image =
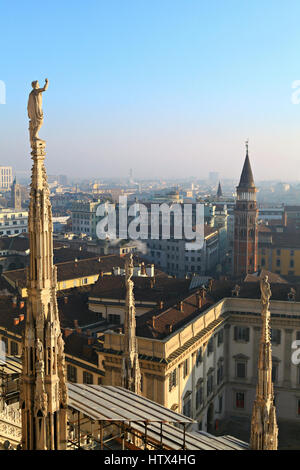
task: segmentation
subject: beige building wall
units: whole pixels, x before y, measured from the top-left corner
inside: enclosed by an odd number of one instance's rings
[[[143,378],[143,395],[180,412],[184,411],[185,399],[190,401],[190,415],[195,418],[204,430],[231,416],[245,416],[250,417],[254,398],[257,379],[257,367],[261,320],[260,314],[261,306],[259,299],[226,298],[209,308],[198,317],[163,340],[156,340],[149,338],[138,338],[141,371]],[[300,400],[299,367],[291,363],[291,345],[300,330],[300,303],[279,301],[271,301],[271,327],[280,331],[280,344],[273,343],[273,362],[277,368],[276,380],[274,384],[276,401],[277,414],[280,419],[300,421],[298,410],[298,400]],[[105,384],[117,385],[120,381],[121,357],[123,334],[105,333],[103,354],[105,362]],[[234,327],[249,328],[249,340],[235,339]],[[201,405],[197,406],[196,398],[198,385],[202,384],[203,401]],[[237,369],[239,361],[245,363],[245,377],[238,377]],[[176,370],[176,385],[169,390],[169,376]],[[237,407],[237,393],[244,393],[244,408]],[[223,378],[218,384],[218,370],[223,364]],[[197,353],[202,347],[202,359],[197,365]],[[212,383],[211,391],[208,396],[208,383],[210,375]],[[218,335],[222,330],[223,341],[218,345]],[[184,378],[185,360],[187,361],[188,373]],[[211,339],[212,352],[208,352],[208,343]],[[111,352],[118,351],[118,355]]]

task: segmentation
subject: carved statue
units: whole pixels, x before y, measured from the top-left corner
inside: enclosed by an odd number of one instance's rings
[[[262,304],[265,309],[268,309],[269,305],[269,301],[272,294],[271,292],[270,285],[268,281],[268,276],[266,275],[261,279],[260,283],[261,295],[261,300]]]
[[[38,338],[36,342],[36,355],[38,362],[43,362],[44,359],[43,354],[43,345],[40,339]]]
[[[133,274],[133,257],[131,253],[127,258],[125,264],[125,275],[126,283],[128,283],[130,281]]]
[[[288,300],[291,301],[295,301],[296,297],[296,290],[292,287],[291,286],[290,292],[288,294]]]
[[[62,333],[60,331],[57,342],[58,348],[58,353],[60,357],[62,357],[64,352],[64,341],[62,337]]]
[[[234,290],[233,288],[231,292],[232,296],[234,296],[239,297],[240,291],[240,287],[237,283],[234,288]]]
[[[30,92],[29,96],[27,109],[28,111],[28,116],[30,120],[29,124],[30,138],[31,147],[33,148],[35,142],[38,141],[44,142],[39,138],[38,133],[43,123],[42,97],[42,93],[48,89],[48,79],[45,79],[45,84],[43,88],[39,88],[39,84],[38,81],[33,81],[32,86],[33,90]]]

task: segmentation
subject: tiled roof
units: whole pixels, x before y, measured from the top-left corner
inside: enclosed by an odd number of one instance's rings
[[[74,320],[77,320],[79,327],[97,322],[98,318],[97,314],[88,310],[87,297],[83,295],[75,295],[67,297],[69,302],[65,303],[64,298],[58,299],[58,307],[61,326],[63,328],[75,328]],[[10,331],[19,334],[22,332],[24,321],[20,322],[18,325],[14,325],[14,318],[22,314],[23,312],[26,320],[26,300],[20,300],[24,302],[24,307],[20,309],[20,301],[17,302],[17,307],[13,307],[13,295],[2,295],[0,298],[0,327],[6,328]]]
[[[65,344],[65,353],[79,358],[88,362],[92,363],[97,366],[98,364],[98,356],[96,352],[93,348],[92,345],[88,344],[88,336],[75,332],[72,333],[64,338]]]
[[[288,282],[280,276],[278,274],[262,269],[256,273],[252,274],[247,274],[247,275],[244,281],[245,283],[250,282],[258,282],[267,275],[268,277],[268,281],[269,281],[271,285],[272,283],[279,284],[287,284]]]
[[[125,257],[114,255],[99,256],[87,259],[80,259],[76,261],[74,260],[56,264],[57,268],[57,276],[58,282],[78,278],[94,275],[99,275],[101,271],[108,274],[113,273],[113,268],[117,266],[124,267],[125,261]],[[4,277],[14,283],[16,283],[20,287],[26,287],[26,278],[25,269],[17,269],[19,270],[8,271],[3,274]]]
[[[189,292],[190,279],[177,279],[164,276],[157,276],[154,278],[137,276],[133,277],[134,285],[134,295],[136,301],[151,301],[155,302],[164,301],[165,303],[174,302],[179,297]],[[109,298],[121,300],[125,300],[126,292],[124,276],[104,276],[99,278],[97,282],[90,288],[90,297],[103,298]]]
[[[197,301],[197,293],[193,293],[188,296],[182,297],[180,301],[182,304],[182,308],[179,303],[161,311],[154,309],[145,313],[137,318],[137,336],[158,338],[160,339],[165,337],[185,324],[197,316],[211,304],[213,304],[213,300],[207,295],[202,305],[199,309]]]
[[[76,259],[80,260],[85,259],[95,258],[95,254],[89,252],[85,250],[82,250],[65,247],[56,247],[58,248],[54,248],[54,255],[53,260],[55,265],[56,264],[66,262],[73,261]]]
[[[20,252],[24,252],[28,250],[29,250],[29,242],[28,238],[24,238],[19,236],[11,237],[6,236],[2,236],[1,238],[0,236],[0,250],[8,250]]]
[[[272,234],[272,245],[279,248],[300,248],[300,234],[298,233],[285,232],[283,233],[276,233]]]
[[[81,334],[81,332],[76,331],[74,321],[77,320],[79,327],[97,322],[98,319],[97,314],[88,310],[86,298],[77,295],[68,298],[67,305],[62,298],[58,303],[60,322],[62,329],[69,328],[74,329],[72,333],[65,337],[65,350],[66,354],[72,355],[97,365],[97,355],[92,346],[88,344],[88,335]],[[20,309],[20,301],[15,308],[13,305],[13,295],[10,296],[0,296],[0,327],[5,328],[9,333],[21,336],[25,327],[26,315],[26,300],[24,303],[24,307]],[[19,317],[22,313],[25,317],[18,324],[14,324],[14,319]]]
[[[295,299],[297,302],[300,301],[300,284],[286,283],[288,284],[280,283],[281,284],[271,282],[271,289],[272,293],[271,300],[279,300],[288,301],[288,293],[290,292],[291,288],[295,289],[296,295]],[[226,297],[232,297],[232,291],[237,283],[233,281],[214,281],[213,286],[212,292],[210,292],[210,295],[214,300],[216,302]],[[261,297],[260,288],[259,282],[246,282],[240,283],[240,290],[239,297],[243,298],[258,299]]]

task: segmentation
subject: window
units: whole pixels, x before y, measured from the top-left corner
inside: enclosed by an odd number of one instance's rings
[[[67,366],[67,377],[68,381],[76,383],[77,381],[77,368],[69,364]]]
[[[16,356],[14,355],[18,355],[18,343],[14,341],[11,341],[10,345],[11,351],[11,355]]]
[[[120,315],[116,314],[109,314],[108,317],[109,322],[117,324],[120,324]]]
[[[208,342],[207,349],[207,355],[209,356],[213,351],[213,338],[212,336]]]
[[[236,361],[236,377],[239,378],[245,378],[246,376],[246,362],[242,361]]]
[[[294,250],[290,250],[290,256],[294,256]]]
[[[188,375],[189,369],[189,364],[188,359],[186,359],[183,364],[183,378],[184,378]]]
[[[224,333],[224,329],[221,329],[218,333],[217,339],[217,343],[219,347],[223,342],[224,338],[223,339]]]
[[[280,256],[281,252],[280,248],[279,250],[278,248],[276,251],[277,256]]]
[[[202,381],[197,384],[196,393],[196,408],[198,409],[203,403],[203,381]]]
[[[274,384],[277,380],[278,374],[278,364],[274,364],[273,362],[272,367],[272,381]]]
[[[188,417],[192,416],[191,415],[191,401],[190,397],[186,399],[185,398],[183,405],[183,414]]]
[[[237,392],[236,395],[236,408],[240,408],[243,409],[244,407],[244,392]]]
[[[224,370],[223,361],[220,361],[218,365],[217,374],[217,385],[219,385],[223,380],[223,376]]]
[[[141,392],[143,392],[144,384],[144,377],[142,373],[141,375],[140,384],[140,388]]]
[[[249,334],[250,330],[249,327],[243,327],[235,326],[234,329],[234,340],[237,341],[242,341],[249,342]]]
[[[177,370],[176,368],[170,373],[169,378],[169,391],[171,391],[175,386],[176,388],[177,382]]]
[[[218,413],[222,413],[223,397],[223,395],[220,395],[218,398]]]
[[[281,342],[281,330],[277,329],[271,329],[271,338],[272,344],[277,345],[279,345]]]
[[[93,375],[91,373],[84,371],[83,372],[83,383],[86,384],[93,384]]]
[[[264,266],[265,266],[266,262],[265,264],[265,258],[262,258],[261,261],[261,265]]]
[[[294,266],[294,260],[290,260],[290,267],[293,268]]]
[[[207,396],[208,396],[212,393],[213,389],[213,375],[214,374],[210,373],[207,378]]]
[[[201,346],[197,352],[196,362],[196,366],[197,366],[201,363],[203,359],[202,354],[202,348]]]
[[[276,262],[276,266],[279,267],[280,267],[280,259],[277,259]]]

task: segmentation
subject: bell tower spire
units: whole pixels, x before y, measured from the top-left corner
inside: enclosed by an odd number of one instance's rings
[[[257,269],[257,260],[258,238],[257,222],[258,212],[256,200],[256,194],[257,190],[255,186],[254,180],[249,157],[249,143],[247,139],[245,144],[246,148],[246,155],[239,183],[237,187],[237,194],[236,203],[234,211],[234,236],[233,259],[233,274],[235,278],[240,278],[245,276],[246,274],[255,272]]]
[[[22,412],[22,448],[26,450],[57,450],[66,448],[67,434],[67,391],[65,373],[65,367],[64,344],[60,327],[56,295],[56,269],[53,265],[52,213],[49,195],[49,190],[44,162],[45,156],[45,143],[37,135],[37,129],[41,127],[43,120],[39,93],[46,90],[35,87],[34,91],[39,98],[31,99],[30,116],[30,138],[32,150],[31,154],[33,159],[28,224],[30,247],[30,264],[27,270],[27,310],[22,358],[23,366],[21,380],[20,404]]]

